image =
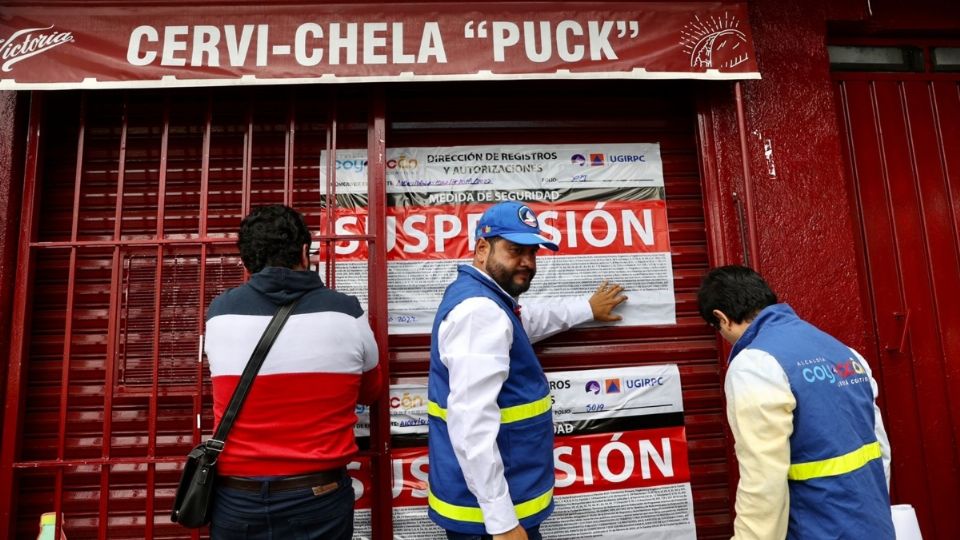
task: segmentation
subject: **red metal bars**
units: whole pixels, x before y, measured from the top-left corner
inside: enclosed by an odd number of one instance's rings
[[[745,263],[760,272],[760,263],[759,250],[756,226],[755,210],[753,202],[753,184],[750,167],[746,129],[746,122],[743,104],[742,83],[738,80],[735,84],[735,96],[744,180],[744,187],[747,219],[749,251]]]
[[[368,300],[370,324],[379,345],[379,357],[384,383],[378,402],[371,410],[371,449],[374,453],[372,462],[374,502],[371,514],[373,539],[388,540],[393,538],[392,523],[392,495],[389,482],[391,476],[389,387],[390,373],[387,350],[388,336],[387,297],[386,204],[385,153],[385,100],[383,88],[378,86],[372,93],[369,116],[367,148],[368,156],[368,233],[372,234],[368,252]]]
[[[252,96],[247,101],[246,119],[247,127],[244,138],[243,161],[242,210],[240,215],[245,216],[249,214],[251,206],[252,187],[251,189],[252,178],[253,135],[254,131],[253,107]]]
[[[327,154],[326,167],[326,182],[324,211],[326,215],[326,225],[323,232],[326,258],[325,267],[325,282],[328,287],[335,288],[335,254],[334,242],[329,239],[334,232],[336,197],[336,156],[338,123],[337,122],[337,98],[336,88],[330,91],[330,114],[327,132],[327,139],[326,150]]]
[[[202,439],[202,411],[204,338],[205,334],[205,304],[207,251],[207,243],[201,243],[199,261],[199,292],[197,332],[199,337],[198,342],[198,356],[196,368],[196,386],[192,401],[192,413],[191,418],[196,420],[192,427],[192,446],[200,443]],[[212,92],[208,91],[204,121],[201,166],[200,209],[199,234],[200,238],[206,238],[208,229],[209,199],[210,152],[212,130],[212,117],[213,101]],[[190,536],[195,540],[199,539],[199,530],[193,530]]]
[[[70,368],[72,352],[74,304],[75,298],[77,255],[78,248],[75,246],[70,248],[63,348],[61,370],[58,436],[57,451],[57,462],[62,463],[65,457],[67,418],[70,383]],[[74,208],[71,226],[71,241],[76,242],[78,238],[79,218],[79,210],[81,198],[81,188],[83,173],[86,114],[86,96],[82,94],[79,114],[79,118],[73,204]],[[57,517],[55,525],[55,538],[59,538],[63,526],[62,511],[64,494],[63,489],[64,468],[60,466],[56,470],[54,512]]]
[[[161,320],[162,316],[161,292],[163,288],[163,273],[164,245],[158,244],[156,248],[156,267],[154,289],[154,316],[152,382],[149,405],[147,459],[152,460],[156,458],[159,379]],[[165,204],[166,198],[167,167],[169,152],[170,118],[170,99],[169,94],[164,98],[159,172],[159,184],[157,200],[157,219],[156,238],[161,240],[164,236]],[[156,464],[148,460],[147,467],[146,512],[146,523],[145,540],[152,540],[154,529],[154,506],[156,486]]]
[[[287,97],[288,103],[287,128],[285,139],[285,160],[284,183],[284,196],[283,200],[285,205],[292,207],[294,206],[294,183],[295,153],[296,109],[294,95],[292,89],[288,89]]]
[[[196,421],[192,427],[192,446],[200,443],[202,439],[202,404],[203,382],[203,354],[205,330],[205,307],[207,244],[203,243],[200,247],[199,267],[200,272],[199,285],[198,319],[197,330],[199,336],[198,345],[198,355],[195,392],[192,401],[192,416]],[[204,122],[202,149],[199,234],[201,238],[207,238],[209,206],[210,148],[212,133],[212,119],[213,99],[212,92],[208,92]],[[199,539],[199,531],[193,531],[192,538]]]
[[[98,513],[98,538],[103,539],[107,538],[110,491],[109,486],[110,468],[108,464],[112,458],[113,393],[116,365],[116,355],[119,344],[117,337],[120,295],[119,291],[121,271],[121,245],[114,244],[112,256],[112,267],[108,316],[107,343],[104,360],[104,395],[102,448],[101,455],[104,462],[100,471],[100,497]],[[124,97],[120,141],[117,168],[117,183],[114,216],[113,241],[119,242],[122,232],[122,214],[125,183],[129,111],[129,97],[126,93]]]
[[[15,527],[12,516],[15,493],[13,464],[19,452],[22,415],[24,376],[24,361],[29,335],[28,305],[31,297],[32,282],[29,278],[33,264],[33,253],[29,245],[35,234],[37,216],[37,203],[39,199],[38,166],[38,157],[42,128],[42,93],[31,92],[26,161],[24,168],[24,181],[17,262],[16,287],[14,294],[11,328],[21,329],[12,333],[10,344],[10,355],[2,442],[0,446],[0,523],[0,534],[6,534],[6,538],[13,538]]]

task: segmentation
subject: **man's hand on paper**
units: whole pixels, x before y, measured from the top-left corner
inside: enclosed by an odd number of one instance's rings
[[[624,289],[620,284],[611,284],[605,279],[590,298],[589,303],[591,307],[595,321],[602,322],[612,322],[621,320],[622,316],[613,314],[613,310],[622,303],[628,299],[622,293]]]

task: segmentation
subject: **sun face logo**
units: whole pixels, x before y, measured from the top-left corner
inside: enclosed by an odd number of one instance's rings
[[[518,212],[520,220],[526,225],[530,227],[537,228],[538,226],[538,221],[536,216],[527,206],[522,206]]]
[[[739,29],[740,20],[725,11],[723,17],[711,16],[706,20],[702,19],[697,14],[681,31],[682,36],[680,42],[681,47],[690,55],[690,66],[696,68],[718,69],[723,68],[732,68],[749,60],[746,35]]]

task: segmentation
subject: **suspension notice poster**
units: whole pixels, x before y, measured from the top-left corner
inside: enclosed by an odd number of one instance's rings
[[[457,264],[470,264],[475,244],[474,232],[481,213],[494,203],[507,200],[522,201],[538,214],[543,234],[561,247],[559,252],[540,250],[536,277],[521,302],[564,302],[589,295],[604,278],[623,285],[629,300],[618,311],[623,317],[622,325],[658,325],[675,323],[675,303],[662,162],[658,143],[620,144],[473,146],[388,149],[386,155],[388,286],[389,329],[392,334],[428,333],[445,287],[455,279]],[[334,171],[336,198],[334,232],[339,235],[366,234],[368,164],[366,150],[336,150],[333,168],[327,166],[327,153],[321,155],[320,193],[326,193],[328,170]],[[366,242],[343,240],[335,245],[337,288],[367,303]]]
[[[547,373],[553,398],[554,431],[555,513],[540,526],[544,538],[555,540],[606,539],[667,540],[696,538],[679,372],[676,365],[651,366]],[[429,465],[426,444],[427,392],[425,379],[403,381],[391,386],[392,484],[394,538],[402,540],[443,540],[445,533],[428,519],[426,503]],[[357,498],[355,520],[355,540],[370,539],[371,486],[369,461],[363,458],[349,465]],[[366,436],[367,411],[360,410],[357,436]]]

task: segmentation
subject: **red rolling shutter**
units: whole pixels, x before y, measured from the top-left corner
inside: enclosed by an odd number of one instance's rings
[[[30,246],[32,294],[26,307],[27,339],[22,362],[22,420],[16,433],[20,449],[10,465],[15,470],[13,490],[17,536],[34,535],[39,513],[63,508],[69,538],[169,538],[190,536],[167,519],[181,458],[212,424],[208,374],[198,359],[203,312],[211,297],[244,279],[233,236],[241,217],[253,205],[285,202],[304,212],[316,232],[323,209],[318,179],[319,154],[325,147],[362,148],[367,145],[369,109],[385,104],[386,146],[497,144],[658,142],[663,158],[677,305],[677,325],[576,330],[548,341],[540,350],[547,370],[677,363],[681,369],[697,529],[701,539],[729,535],[731,511],[716,335],[696,315],[695,290],[709,263],[692,84],[619,82],[455,83],[386,86],[384,103],[361,87],[330,89],[306,87],[44,94],[36,205],[40,217]],[[424,336],[395,336],[388,339],[391,370],[394,376],[426,373],[429,340]]]

